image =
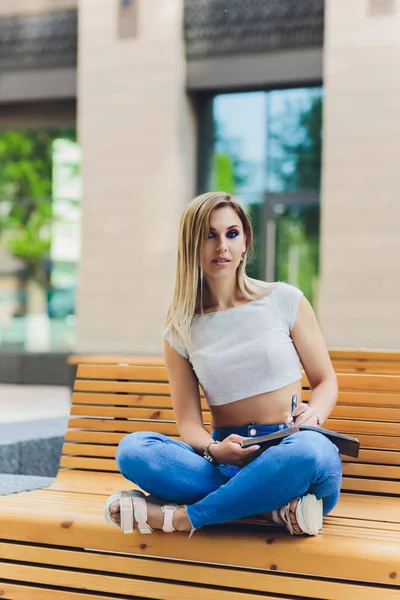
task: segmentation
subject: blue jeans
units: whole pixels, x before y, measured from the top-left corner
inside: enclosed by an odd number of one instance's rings
[[[342,475],[342,466],[337,447],[324,436],[316,432],[303,431],[284,438],[279,444],[268,449],[242,468],[230,465],[213,466],[187,444],[159,433],[145,432],[132,433],[122,439],[117,450],[116,461],[123,476],[151,494],[173,502],[187,505],[187,514],[194,530],[206,525],[223,523],[276,509],[309,492],[322,499],[324,516],[335,507],[339,497]],[[283,429],[285,425],[251,425],[238,428],[222,428],[213,430],[212,437],[221,441],[231,433],[237,433],[245,437],[269,433]]]

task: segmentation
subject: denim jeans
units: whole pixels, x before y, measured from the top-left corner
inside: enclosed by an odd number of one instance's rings
[[[231,465],[213,466],[187,444],[159,433],[147,432],[131,433],[121,440],[117,451],[116,460],[122,475],[149,493],[170,501],[187,505],[187,514],[194,530],[206,525],[223,523],[276,509],[309,492],[322,499],[324,516],[335,507],[339,497],[342,475],[342,466],[337,447],[324,436],[316,432],[303,431],[284,438],[278,445],[268,449],[242,468]],[[247,437],[270,433],[283,429],[286,425],[263,425],[251,424],[245,427],[213,429],[212,438],[221,441],[232,432]]]

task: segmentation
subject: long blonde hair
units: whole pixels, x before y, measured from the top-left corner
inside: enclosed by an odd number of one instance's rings
[[[231,207],[240,218],[246,240],[246,251],[244,257],[237,270],[237,284],[241,295],[249,300],[254,300],[266,293],[265,287],[262,293],[255,291],[255,285],[245,273],[246,261],[252,258],[254,238],[250,219],[241,203],[229,194],[224,192],[210,192],[198,196],[191,201],[184,211],[180,219],[176,275],[173,296],[167,315],[166,326],[169,330],[169,335],[186,348],[191,347],[190,330],[193,318],[196,312],[203,314],[204,302],[207,297],[207,285],[203,275],[201,263],[203,245],[209,234],[210,218],[213,210],[227,206]]]

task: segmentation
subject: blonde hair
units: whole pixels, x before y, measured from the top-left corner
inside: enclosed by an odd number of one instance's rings
[[[224,192],[210,192],[198,196],[186,207],[180,219],[176,275],[173,296],[167,315],[166,324],[170,338],[174,338],[180,345],[191,348],[190,329],[195,312],[203,313],[204,301],[207,297],[207,285],[204,279],[201,263],[203,245],[209,234],[210,221],[211,213],[216,209],[229,206],[236,212],[241,221],[246,241],[246,251],[244,257],[237,270],[237,284],[241,295],[250,301],[258,298],[266,293],[265,288],[258,292],[254,289],[257,282],[251,284],[252,280],[246,275],[245,270],[247,259],[251,259],[254,250],[253,245],[253,231],[250,219],[241,203],[229,194]]]

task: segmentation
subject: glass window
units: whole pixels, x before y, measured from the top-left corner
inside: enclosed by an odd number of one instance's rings
[[[74,348],[76,322],[75,309],[75,294],[77,278],[77,265],[80,254],[80,201],[81,193],[80,170],[80,150],[77,144],[75,128],[49,128],[49,129],[6,131],[0,133],[0,345],[6,349],[33,351],[70,351]]]
[[[223,94],[214,97],[212,108],[214,134],[211,167],[205,188],[222,190],[234,193],[247,207],[255,230],[256,258],[248,267],[249,275],[261,279],[286,281],[300,287],[311,301],[315,297],[319,268],[319,195],[321,170],[322,88],[314,88]]]

